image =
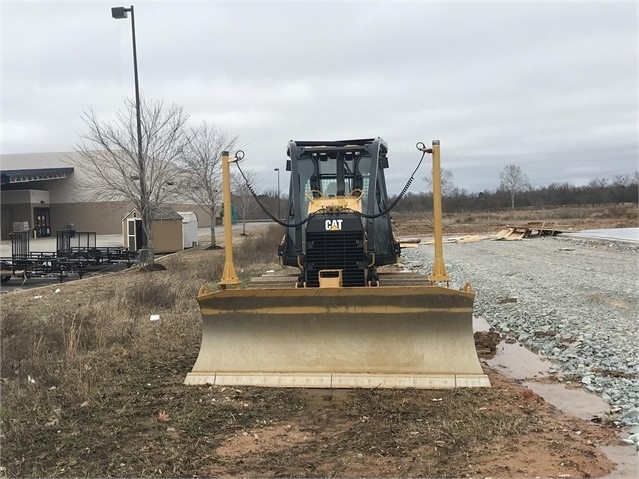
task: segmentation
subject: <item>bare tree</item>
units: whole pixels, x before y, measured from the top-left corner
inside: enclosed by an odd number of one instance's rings
[[[241,216],[243,227],[242,235],[246,235],[246,218],[255,201],[247,183],[254,187],[256,182],[257,176],[254,170],[247,169],[243,169],[244,177],[237,171],[233,172],[232,177],[232,182],[233,202],[239,215]]]
[[[500,181],[500,189],[509,192],[511,197],[511,208],[515,210],[515,198],[516,194],[524,191],[530,188],[530,185],[526,174],[524,174],[519,166],[512,164],[507,164],[499,175]]]
[[[179,163],[182,171],[181,171],[179,183],[181,192],[189,199],[201,207],[209,214],[211,225],[210,229],[211,247],[216,248],[215,229],[215,218],[222,201],[221,155],[223,151],[230,151],[236,148],[238,141],[238,136],[229,134],[203,121],[199,126],[190,128],[190,140]]]
[[[452,171],[445,169],[441,169],[441,192],[442,196],[449,196],[453,195],[455,191],[454,180],[454,176]],[[426,184],[427,190],[426,194],[432,194],[433,186],[433,181],[432,170],[427,175],[422,178]]]
[[[118,112],[112,121],[100,120],[92,109],[85,110],[81,117],[88,131],[80,136],[80,143],[76,148],[80,158],[73,163],[79,168],[86,170],[90,179],[82,183],[81,187],[95,200],[129,200],[140,213],[148,251],[147,257],[140,260],[144,264],[154,265],[153,240],[151,225],[154,214],[158,212],[162,204],[176,200],[177,191],[172,185],[177,172],[175,161],[182,156],[188,139],[185,127],[188,117],[181,107],[173,105],[167,108],[160,102],[142,102],[140,110],[142,130],[141,156],[138,151],[136,107],[134,101],[127,101],[124,108]]]

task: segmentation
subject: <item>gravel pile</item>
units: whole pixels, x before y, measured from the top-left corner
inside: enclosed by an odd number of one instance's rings
[[[485,241],[464,244],[446,243],[444,249],[446,267],[452,279],[451,286],[458,288],[469,280],[476,291],[475,314],[483,316],[490,325],[504,336],[511,336],[527,347],[552,361],[549,372],[554,373],[560,381],[580,382],[584,388],[601,396],[611,407],[610,412],[618,423],[630,427],[631,435],[627,441],[639,444],[639,245],[633,244],[550,237],[518,241]],[[417,248],[403,250],[402,255],[407,268],[428,274],[432,266],[433,245],[424,245]]]

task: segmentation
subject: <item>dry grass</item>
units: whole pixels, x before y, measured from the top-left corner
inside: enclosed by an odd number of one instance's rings
[[[548,207],[539,209],[530,207],[514,210],[506,210],[498,212],[489,213],[485,213],[485,216],[480,215],[478,221],[484,219],[491,220],[528,221],[560,221],[580,219],[585,220],[590,219],[594,220],[603,218],[616,220],[627,219],[637,221],[638,213],[638,209],[637,204],[610,204],[608,205],[599,205],[595,207],[578,205],[572,206],[562,206],[550,208]]]
[[[635,204],[608,204],[610,205],[548,207],[541,209],[532,208],[510,209],[495,211],[487,211],[447,213],[444,208],[443,219],[445,231],[450,234],[496,232],[507,225],[514,226],[521,225],[531,222],[543,222],[547,227],[565,231],[598,228],[639,227],[639,206]],[[431,211],[422,214],[408,213],[394,213],[393,217],[396,224],[396,235],[410,235],[415,229],[422,230],[426,233],[432,233],[433,216]]]
[[[302,390],[281,389],[186,387],[181,383],[196,359],[200,344],[201,318],[196,299],[197,289],[204,283],[214,286],[223,269],[224,251],[195,248],[161,259],[167,270],[142,273],[135,268],[119,273],[2,296],[1,350],[2,406],[0,414],[2,441],[1,466],[8,477],[39,477],[98,476],[125,477],[229,475],[269,476],[386,475],[456,476],[465,474],[482,461],[490,463],[489,449],[509,444],[518,436],[534,433],[542,422],[536,410],[514,406],[518,400],[516,386],[479,391],[358,391],[318,398]],[[284,428],[293,423],[310,440],[294,439],[284,448],[241,455],[241,459],[223,457],[217,448],[247,434],[265,435],[270,428]],[[247,276],[272,268],[282,229],[273,227],[262,235],[245,238],[235,251],[237,269]],[[360,454],[372,459],[372,466],[354,464],[352,458]],[[420,455],[430,458],[421,462],[411,459]],[[159,314],[160,320],[150,321],[150,314]]]
[[[3,296],[1,331],[2,342],[1,373],[3,380],[3,432],[7,434],[31,423],[44,424],[51,422],[51,411],[68,407],[77,407],[96,394],[96,387],[143,365],[152,365],[170,355],[183,359],[183,365],[190,363],[199,349],[201,319],[196,299],[198,289],[203,284],[215,285],[223,270],[224,252],[219,250],[202,251],[193,249],[159,260],[167,269],[163,271],[141,272],[134,269],[112,275],[42,288],[35,293],[31,291],[18,292]],[[268,267],[260,263],[269,248],[272,262],[278,244],[272,232],[263,237],[246,239],[236,250],[237,266],[249,273]],[[160,321],[149,321],[151,313],[160,315]]]
[[[452,214],[444,214],[445,219],[453,223],[502,223],[535,221],[558,222],[569,222],[577,220],[589,220],[612,219],[616,221],[630,220],[637,224],[639,212],[638,204],[610,204],[608,205],[586,206],[581,205],[538,208],[530,207],[510,210],[472,212]]]
[[[639,216],[639,206],[635,203],[616,203],[604,205],[582,205],[535,208],[529,207],[512,210],[508,209],[496,211],[471,211],[456,213],[447,213],[445,207],[443,214],[445,221],[452,223],[498,223],[503,224],[515,221],[563,221],[611,219],[615,221],[630,220],[637,223]],[[410,216],[415,217],[416,213],[394,213],[393,216],[402,217]],[[432,212],[428,211],[423,213],[423,217],[432,219]]]

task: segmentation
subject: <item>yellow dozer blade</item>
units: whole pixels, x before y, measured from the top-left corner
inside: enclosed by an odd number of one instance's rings
[[[285,387],[331,388],[442,388],[491,386],[483,373],[475,351],[472,328],[473,292],[430,286],[390,286],[365,288],[275,289],[228,289],[211,292],[202,287],[198,299],[203,317],[201,350],[192,371],[186,378],[185,384],[247,385]]]
[[[203,285],[197,298],[202,314],[202,343],[197,361],[185,380],[185,384],[323,388],[429,388],[490,387],[489,379],[483,372],[475,350],[472,323],[474,292],[468,283],[461,291],[437,285],[437,281],[449,283],[442,256],[441,203],[434,201],[436,246],[433,272],[426,281],[424,276],[398,273],[380,275],[380,286],[341,287],[341,275],[319,279],[321,287],[296,287],[296,276],[255,278],[247,288],[240,288],[233,262],[228,151],[222,157],[224,192],[225,248],[226,260],[219,291],[212,291]],[[420,148],[434,155],[434,183],[439,183],[439,143],[433,142],[433,149]],[[434,189],[435,200],[439,199],[439,184]]]

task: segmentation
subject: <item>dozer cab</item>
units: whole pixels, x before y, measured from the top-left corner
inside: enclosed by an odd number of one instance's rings
[[[385,182],[384,169],[388,167],[387,145],[381,138],[371,139],[328,142],[289,142],[287,168],[291,173],[289,223],[295,226],[289,227],[279,252],[283,265],[300,266],[301,272],[297,286],[305,287],[319,287],[325,283],[348,287],[379,285],[377,267],[396,263],[400,254],[400,246],[393,236]]]
[[[222,158],[224,189],[226,262],[219,290],[212,291],[204,285],[197,294],[202,316],[202,343],[197,361],[185,380],[186,384],[244,385],[283,387],[350,388],[442,388],[491,386],[482,370],[475,349],[472,326],[474,292],[468,283],[461,291],[441,285],[449,280],[443,264],[439,172],[439,141],[429,149],[419,142],[418,150],[433,155],[435,234],[435,256],[432,274],[427,277],[411,273],[387,272],[382,267],[396,263],[401,252],[398,241],[393,237],[387,193],[384,172],[389,165],[387,144],[380,138],[329,142],[289,142],[287,168],[290,173],[289,208],[284,237],[278,251],[282,264],[296,268],[294,273],[271,274],[252,279],[242,288],[232,261],[230,216],[229,157],[225,151]]]

